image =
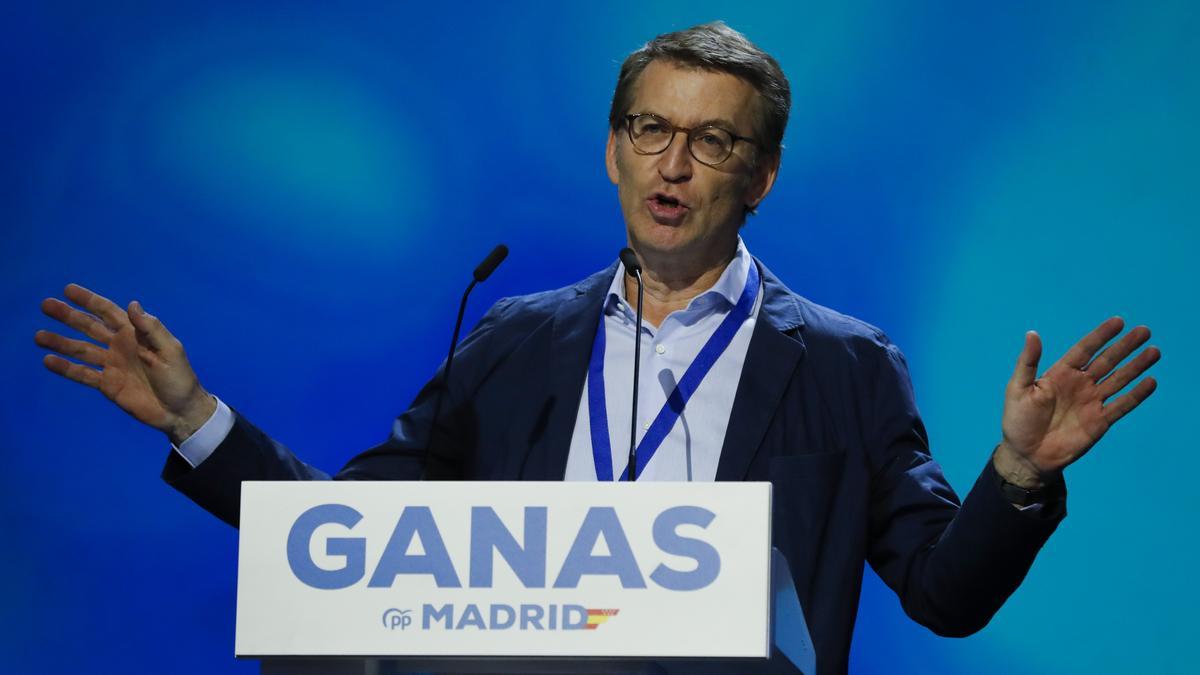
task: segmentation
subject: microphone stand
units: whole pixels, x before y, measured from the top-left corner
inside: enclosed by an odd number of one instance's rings
[[[424,454],[427,459],[433,443],[433,437],[436,429],[444,395],[449,386],[451,370],[469,295],[478,283],[485,281],[505,258],[508,254],[507,245],[499,244],[489,254],[476,268],[473,273],[473,279],[463,293],[460,304],[445,366],[442,372],[441,387],[438,391],[434,406],[433,416]]]
[[[630,441],[627,470],[627,480],[633,483],[636,479],[636,445],[640,360],[640,343],[642,335],[643,315],[643,300],[644,288],[641,273],[641,265],[632,249],[626,248],[620,252],[620,258],[625,266],[626,272],[637,281],[636,327],[631,418],[630,433]]]

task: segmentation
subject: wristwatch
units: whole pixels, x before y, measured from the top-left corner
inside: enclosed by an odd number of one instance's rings
[[[1062,482],[1061,475],[1053,481],[1039,488],[1027,489],[1008,482],[997,471],[996,475],[997,483],[1003,496],[1012,504],[1022,507],[1040,503],[1047,503],[1058,490]]]

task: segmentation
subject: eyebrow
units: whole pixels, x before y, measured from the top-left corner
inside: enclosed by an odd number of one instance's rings
[[[699,128],[711,126],[722,127],[728,130],[736,130],[737,128],[733,122],[724,118],[710,118],[701,121],[695,125],[695,128]]]
[[[725,128],[725,129],[736,133],[737,127],[733,122],[725,118],[718,117],[716,118],[709,118],[702,120],[690,128],[700,128],[712,126]],[[664,119],[671,120],[667,116],[650,110],[646,110],[638,114],[652,114]],[[676,124],[673,120],[671,123]]]

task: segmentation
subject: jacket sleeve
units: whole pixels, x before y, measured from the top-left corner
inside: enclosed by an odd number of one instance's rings
[[[169,454],[161,475],[165,481],[217,517],[235,527],[239,525],[241,482],[246,481],[310,480],[416,480],[427,477],[452,478],[463,474],[463,457],[468,457],[472,438],[469,425],[471,396],[488,367],[490,356],[495,350],[488,339],[510,303],[508,299],[497,302],[463,340],[455,353],[455,367],[448,387],[443,386],[444,363],[421,390],[408,409],[395,419],[388,440],[352,458],[337,474],[332,476],[302,462],[285,446],[271,438],[234,409],[235,422],[229,433],[208,458],[193,469],[176,451]],[[443,397],[436,426],[433,419],[439,396]]]
[[[869,562],[878,574],[898,595],[907,615],[942,636],[966,636],[983,628],[1022,581],[1041,547],[1066,515],[1065,486],[1039,509],[1020,510],[1007,501],[1000,491],[990,456],[974,485],[961,505],[930,453],[925,429],[917,411],[906,364],[900,351],[885,340],[868,385],[872,429],[866,436],[872,471]]]

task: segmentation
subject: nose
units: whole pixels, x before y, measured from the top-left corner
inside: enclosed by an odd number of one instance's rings
[[[660,155],[658,170],[664,181],[672,184],[685,182],[692,177],[693,167],[693,159],[688,148],[688,134],[684,131],[676,131],[676,136],[665,151]]]

